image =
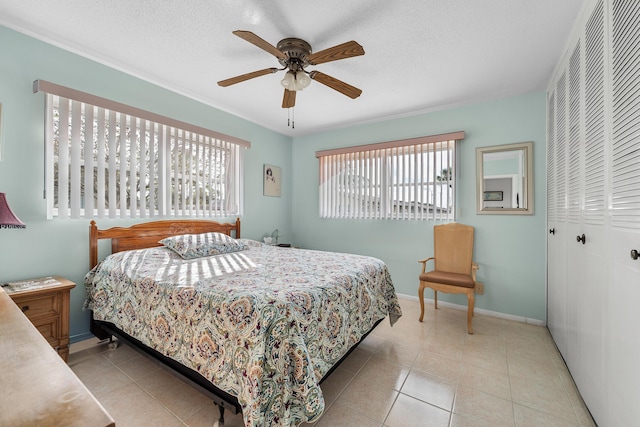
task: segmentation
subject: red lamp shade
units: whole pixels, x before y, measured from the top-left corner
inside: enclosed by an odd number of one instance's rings
[[[0,193],[0,228],[26,228],[26,225],[18,219],[9,206],[7,202],[5,193]]]

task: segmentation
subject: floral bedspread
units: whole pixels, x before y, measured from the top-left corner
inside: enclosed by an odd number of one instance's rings
[[[186,261],[170,250],[162,247],[116,253],[108,257],[87,274],[85,281],[88,293],[87,306],[93,310],[95,319],[110,322],[131,336],[201,374],[219,388],[238,398],[246,426],[289,426],[316,420],[324,411],[324,400],[318,383],[328,371],[376,322],[388,315],[392,324],[402,315],[387,267],[381,260],[364,256],[268,246],[256,241],[239,239],[250,246],[247,250]]]

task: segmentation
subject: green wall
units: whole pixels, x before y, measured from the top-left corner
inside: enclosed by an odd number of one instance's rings
[[[485,283],[485,294],[475,300],[478,308],[540,321],[546,319],[545,255],[545,96],[542,92],[491,102],[325,132],[293,139],[95,62],[0,26],[0,43],[3,59],[0,63],[0,101],[3,115],[0,133],[0,192],[5,192],[14,211],[27,225],[26,230],[0,230],[0,282],[50,275],[63,275],[79,284],[72,292],[71,327],[72,342],[88,338],[88,313],[81,310],[85,295],[82,280],[88,269],[88,220],[47,220],[43,195],[44,177],[43,94],[32,94],[32,81],[43,79],[251,141],[252,147],[246,152],[245,183],[245,214],[243,218],[243,237],[260,239],[278,227],[282,240],[303,247],[366,254],[381,258],[388,264],[398,293],[412,296],[417,294],[418,259],[431,255],[433,222],[326,220],[318,218],[318,166],[315,150],[384,141],[463,130],[467,135],[461,145],[458,205],[458,221],[476,226],[475,260],[480,264],[479,278]],[[480,216],[475,214],[475,147],[534,141],[535,195],[535,216]],[[265,197],[262,193],[262,166],[266,163],[282,167],[282,197]],[[98,220],[100,228],[138,223],[144,219],[114,220]],[[443,295],[443,300],[465,305],[464,298]]]
[[[476,297],[477,308],[540,321],[546,321],[545,214],[546,210],[545,171],[545,94],[541,92],[496,101],[319,133],[293,139],[293,226],[296,245],[305,247],[375,256],[385,261],[389,267],[398,293],[417,297],[418,277],[421,267],[416,261],[433,255],[433,221],[343,220],[320,219],[318,213],[318,161],[315,157],[315,151],[339,147],[389,141],[465,130],[465,139],[460,145],[457,221],[475,226],[475,259],[479,264],[478,279],[485,283],[485,294]],[[526,141],[534,141],[534,174],[535,216],[477,215],[475,189],[475,148]],[[466,306],[466,296],[443,295],[438,299]],[[433,295],[429,290],[424,296],[431,299]]]
[[[4,192],[14,212],[27,226],[26,230],[0,229],[0,282],[51,275],[62,275],[78,283],[71,296],[71,341],[88,338],[88,313],[81,310],[85,295],[82,279],[88,270],[88,220],[47,220],[44,196],[44,94],[32,94],[32,82],[39,78],[214,130],[250,141],[252,145],[245,155],[245,214],[242,218],[242,237],[260,239],[278,227],[283,239],[291,238],[291,139],[239,118],[30,37],[0,26],[0,101],[2,108],[0,179],[0,192]],[[262,193],[262,170],[264,162],[281,167],[283,180],[282,197],[265,197]],[[97,221],[100,228],[133,224],[144,219],[116,220],[103,219]],[[210,85],[216,85],[212,77]]]

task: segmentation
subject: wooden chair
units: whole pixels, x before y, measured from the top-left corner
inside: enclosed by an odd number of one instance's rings
[[[478,265],[472,261],[474,237],[474,227],[457,223],[442,224],[434,227],[434,256],[417,262],[422,263],[422,271],[419,277],[420,283],[418,294],[421,308],[420,323],[424,319],[424,289],[428,287],[434,290],[434,303],[437,310],[437,291],[441,292],[467,295],[468,302],[467,325],[469,334],[473,334],[472,327],[472,319],[475,301],[474,295],[476,284],[476,272]],[[426,265],[429,260],[434,260],[434,267],[432,271],[426,272]]]

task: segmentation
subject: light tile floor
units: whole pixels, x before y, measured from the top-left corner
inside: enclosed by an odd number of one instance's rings
[[[318,427],[346,426],[355,427],[449,426],[454,427],[479,426],[536,426],[595,426],[546,328],[480,315],[474,317],[474,335],[466,334],[466,312],[446,307],[434,310],[433,305],[426,304],[424,323],[418,322],[419,305],[417,300],[400,299],[404,315],[393,328],[385,319],[322,385],[326,406],[325,414],[313,426]],[[208,398],[127,346],[110,351],[105,344],[72,352],[68,364],[113,417],[118,427],[133,426],[213,426],[219,411]],[[234,416],[226,412],[225,427],[243,426],[241,414]]]

